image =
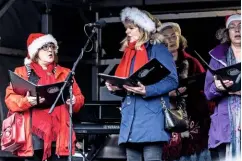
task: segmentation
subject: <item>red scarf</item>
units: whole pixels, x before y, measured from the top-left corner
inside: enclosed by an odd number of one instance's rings
[[[44,160],[51,156],[51,147],[52,141],[56,141],[59,129],[59,122],[61,113],[60,109],[61,105],[55,108],[55,110],[50,114],[48,114],[49,108],[42,109],[34,108],[33,107],[32,114],[32,132],[44,141],[44,151],[42,160]],[[43,70],[43,69],[39,64],[35,63],[31,63],[30,66],[34,71],[40,79],[39,78],[38,85],[45,85],[49,84],[56,83],[56,80],[53,71],[55,67],[55,64],[52,64],[48,65],[47,70]]]
[[[119,65],[118,66],[115,73],[115,76],[124,77],[128,77],[130,75],[130,71],[132,59],[135,55],[134,66],[133,72],[137,71],[140,68],[145,64],[148,62],[148,57],[146,49],[144,45],[141,46],[141,49],[137,50],[135,50],[135,48],[136,42],[132,42],[134,43],[129,43],[125,50],[124,49],[124,54]]]

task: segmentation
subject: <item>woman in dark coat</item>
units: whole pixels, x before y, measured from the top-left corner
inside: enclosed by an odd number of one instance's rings
[[[172,136],[173,136],[169,144],[165,146],[164,159],[170,160],[177,159],[183,160],[184,159],[189,161],[194,157],[198,159],[203,158],[202,154],[206,157],[210,158],[207,152],[208,128],[209,120],[209,116],[208,105],[203,92],[203,85],[198,85],[194,84],[186,87],[182,87],[178,88],[179,94],[182,98],[186,100],[186,110],[188,115],[189,121],[189,128],[187,131],[180,133],[173,133]],[[177,68],[178,76],[180,80],[184,79],[188,77],[203,73],[205,72],[204,68],[198,60],[187,53],[185,49],[187,46],[187,42],[185,38],[181,35],[181,31],[180,27],[177,23],[169,22],[165,22],[160,29],[160,33],[164,36],[168,49],[172,54]],[[169,93],[171,101],[174,102],[179,101],[175,90]]]

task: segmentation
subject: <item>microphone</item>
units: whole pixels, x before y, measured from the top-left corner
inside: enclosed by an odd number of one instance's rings
[[[93,23],[88,23],[87,26],[92,27],[102,28],[103,27],[106,25],[106,21],[104,20],[98,20],[97,22]]]

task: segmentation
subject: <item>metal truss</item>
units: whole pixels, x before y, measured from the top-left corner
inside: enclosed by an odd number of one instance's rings
[[[31,0],[34,2],[46,3],[56,5],[62,6],[66,7],[77,8],[81,7],[83,3],[81,0]]]
[[[211,11],[192,12],[181,13],[177,13],[161,14],[154,14],[154,16],[155,16],[161,20],[168,20],[173,19],[171,20],[178,19],[182,19],[199,18],[217,17],[225,17],[225,16],[237,13],[239,13],[242,11],[239,9],[231,9],[229,10]],[[99,19],[105,20],[108,23],[116,23],[120,22],[120,17],[104,17]]]
[[[0,47],[0,54],[2,55],[17,56],[21,57],[25,57],[27,54],[26,55],[27,52],[23,50],[15,49],[3,47]]]
[[[8,0],[10,1],[6,2],[5,6],[0,10],[0,18],[3,16],[12,5],[16,0]]]
[[[27,51],[23,50],[16,49],[4,47],[0,47],[0,55],[15,56],[22,58],[25,58],[27,55]],[[58,58],[59,62],[73,62],[77,59],[69,56],[65,56],[59,55]],[[84,64],[92,64],[94,65],[93,61],[89,60],[91,61],[86,60],[82,60],[81,63]]]

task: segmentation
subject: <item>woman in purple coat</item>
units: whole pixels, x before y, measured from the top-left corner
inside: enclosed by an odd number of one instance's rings
[[[233,92],[228,92],[223,86],[220,80],[219,80],[208,71],[207,72],[205,83],[205,94],[208,100],[213,100],[217,103],[213,115],[211,115],[211,123],[209,133],[209,138],[208,145],[210,149],[212,159],[217,161],[238,160],[234,158],[240,157],[241,150],[240,146],[241,138],[241,125],[240,121],[241,117],[241,91]],[[226,29],[218,30],[221,31],[217,33],[217,38],[221,39],[221,44],[216,47],[210,52],[211,58],[210,62],[210,66],[215,69],[223,68],[240,62],[241,52],[241,16],[238,14],[229,16],[226,22]],[[222,80],[226,87],[233,85],[233,81],[227,80]]]

